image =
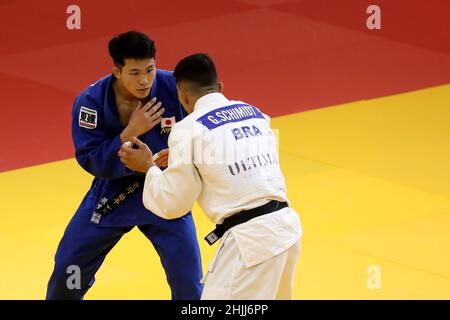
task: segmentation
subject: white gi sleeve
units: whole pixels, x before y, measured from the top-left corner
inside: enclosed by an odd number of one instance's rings
[[[174,141],[173,137],[177,136],[176,129],[177,126],[174,126],[168,140],[169,149],[169,166],[163,171],[155,166],[151,167],[147,173],[144,185],[143,196],[143,203],[146,208],[162,218],[169,219],[174,219],[183,216],[190,211],[201,190],[201,180],[197,170],[193,162],[192,149],[193,141],[191,136],[184,133],[182,141]]]

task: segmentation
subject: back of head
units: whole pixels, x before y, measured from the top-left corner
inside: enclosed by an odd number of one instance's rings
[[[182,85],[188,90],[195,91],[199,93],[202,91],[218,87],[218,78],[216,68],[213,61],[207,54],[201,53],[197,53],[181,59],[176,66],[173,74],[178,85]]]
[[[125,64],[124,59],[136,59],[138,60],[143,59],[155,58],[156,50],[154,41],[147,36],[143,33],[136,31],[131,31],[117,35],[110,40],[109,45],[109,53],[113,60],[116,66],[121,67]]]

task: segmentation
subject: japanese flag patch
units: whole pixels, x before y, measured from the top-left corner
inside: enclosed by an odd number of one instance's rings
[[[89,129],[95,129],[97,126],[97,111],[92,109],[87,108],[83,106],[80,108],[79,119],[79,126],[82,127]]]
[[[162,118],[161,121],[161,127],[163,128],[167,127],[171,127],[175,124],[176,120],[174,115],[173,117],[167,118]]]
[[[170,133],[171,128],[176,122],[175,116],[171,117],[163,118],[161,120],[161,133],[166,133],[166,134]]]

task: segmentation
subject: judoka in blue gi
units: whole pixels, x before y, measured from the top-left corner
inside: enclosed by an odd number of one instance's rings
[[[95,82],[77,97],[73,106],[72,134],[76,159],[83,168],[95,177],[90,188],[67,227],[57,249],[54,269],[48,284],[46,299],[82,299],[95,280],[94,276],[107,255],[123,235],[137,226],[153,245],[160,257],[172,294],[172,299],[199,299],[202,292],[202,273],[200,253],[195,227],[191,213],[175,220],[165,220],[148,211],[142,204],[142,186],[145,176],[127,169],[119,160],[117,153],[123,143],[135,136],[142,138],[151,148],[159,153],[158,165],[166,168],[168,155],[167,142],[171,126],[182,119],[186,114],[179,101],[175,81],[171,72],[156,69],[155,62],[156,49],[152,40],[140,32],[131,31],[114,37],[109,44],[109,52],[115,64],[113,73]],[[80,272],[79,285],[70,283],[69,278],[77,267]]]

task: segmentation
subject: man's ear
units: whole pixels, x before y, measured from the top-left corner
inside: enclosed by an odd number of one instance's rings
[[[186,94],[182,87],[180,85],[176,84],[177,92],[178,92],[178,96],[179,100],[182,104],[184,106],[186,99]]]
[[[184,105],[188,106],[189,104],[189,94],[185,91],[184,90],[181,92],[181,96],[183,100]]]
[[[114,66],[113,69],[113,75],[118,79],[120,79],[121,73],[121,71],[119,67],[118,66]]]
[[[224,84],[222,82],[218,82],[218,90],[221,94],[223,92]]]

